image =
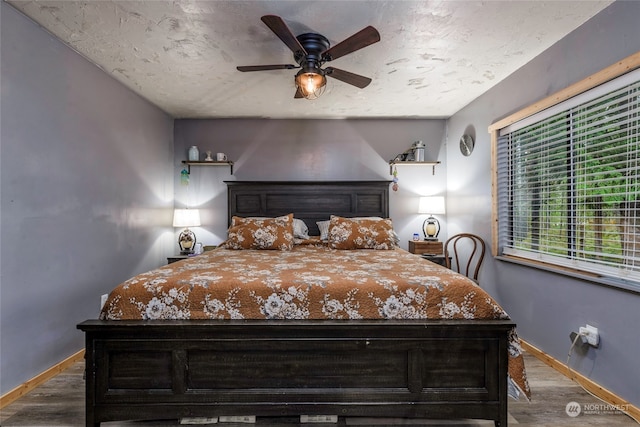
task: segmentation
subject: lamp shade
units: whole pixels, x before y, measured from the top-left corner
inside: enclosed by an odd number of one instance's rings
[[[431,196],[429,197],[420,197],[419,204],[418,213],[423,214],[445,214],[445,202],[444,197],[440,196]]]
[[[173,219],[173,227],[196,227],[201,225],[200,217],[198,209],[175,209]]]

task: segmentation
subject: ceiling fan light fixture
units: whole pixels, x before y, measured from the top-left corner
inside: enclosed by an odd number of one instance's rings
[[[303,69],[297,73],[295,79],[295,83],[296,87],[303,97],[310,100],[318,98],[325,92],[327,79],[321,69]]]

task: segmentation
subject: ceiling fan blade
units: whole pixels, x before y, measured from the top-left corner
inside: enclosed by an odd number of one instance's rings
[[[283,19],[275,15],[266,15],[261,17],[261,20],[284,42],[294,54],[301,51],[305,56],[308,53],[289,29]]]
[[[366,87],[370,84],[372,80],[370,78],[332,67],[328,67],[324,69],[326,75],[355,86],[362,89]]]
[[[380,34],[374,27],[368,26],[355,34],[323,52],[322,57],[324,61],[331,61],[348,54],[380,41]]]
[[[236,66],[237,70],[242,72],[259,71],[273,70],[286,69],[294,69],[300,67],[290,64],[280,64],[276,65],[266,65],[244,66]]]

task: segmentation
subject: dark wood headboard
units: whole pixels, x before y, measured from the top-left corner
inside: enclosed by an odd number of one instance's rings
[[[364,216],[376,216],[389,218],[389,189],[390,181],[308,181],[286,182],[267,181],[263,182],[247,181],[225,181],[228,187],[228,218],[229,224],[233,215],[242,217],[257,216],[272,217],[293,213],[295,217],[304,220],[308,227],[310,235],[320,235],[315,221],[328,220],[332,214],[347,217]]]

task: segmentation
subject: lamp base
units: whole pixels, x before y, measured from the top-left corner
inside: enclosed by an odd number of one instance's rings
[[[423,233],[425,241],[436,241],[440,230],[440,224],[438,220],[432,216],[430,216],[423,222]]]
[[[438,241],[438,238],[436,237],[428,237],[423,239],[425,240],[423,241]]]
[[[196,242],[196,237],[194,233],[187,228],[181,232],[178,239],[178,244],[180,248],[180,255],[188,255],[193,254]]]

